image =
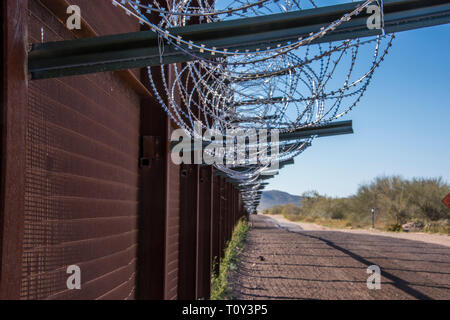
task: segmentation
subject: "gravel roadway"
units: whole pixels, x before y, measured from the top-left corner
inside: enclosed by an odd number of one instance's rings
[[[307,230],[297,223],[292,223],[267,216],[253,215],[251,219],[252,228],[249,232],[244,251],[236,270],[232,271],[230,280],[234,297],[239,300],[256,299],[356,299],[360,300],[381,299],[445,299],[450,300],[450,246],[436,244],[435,237],[429,237],[431,241],[425,242],[427,237],[420,237],[421,241],[392,236],[388,233],[379,233],[367,231],[349,232],[329,229],[323,230]],[[381,289],[368,289],[367,282],[368,277],[367,268],[375,264],[381,268]],[[449,237],[441,236],[445,245]]]

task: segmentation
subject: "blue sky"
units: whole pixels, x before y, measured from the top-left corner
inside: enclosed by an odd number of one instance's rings
[[[376,176],[397,174],[406,178],[419,177],[442,177],[450,183],[450,25],[446,25],[399,33],[386,60],[377,71],[367,93],[358,106],[344,119],[353,119],[355,134],[351,135],[331,137],[316,139],[311,147],[295,159],[295,164],[282,169],[279,175],[272,179],[267,189],[276,189],[298,195],[311,189],[330,196],[347,196],[355,193],[360,183],[369,182]]]

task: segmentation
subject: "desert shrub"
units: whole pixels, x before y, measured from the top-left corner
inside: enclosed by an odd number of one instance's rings
[[[393,224],[389,226],[388,226],[387,230],[389,231],[396,232],[400,232],[402,229],[402,225],[397,223],[396,223],[394,224]]]
[[[275,215],[282,214],[283,206],[279,205],[273,207],[268,210],[268,214]]]
[[[450,221],[450,210],[442,203],[442,199],[450,192],[450,186],[440,178],[417,178],[408,180],[398,176],[382,176],[376,178],[371,182],[360,185],[356,194],[346,198],[333,198],[321,195],[316,191],[310,191],[303,193],[300,208],[294,205],[276,206],[268,211],[273,214],[283,214],[291,219],[313,222],[317,220],[345,220],[353,226],[367,227],[372,224],[371,209],[375,207],[376,226],[396,231],[401,230],[401,225],[408,222],[417,221],[422,221],[429,232],[444,232],[448,234],[449,226],[441,221]]]
[[[333,211],[331,215],[331,219],[340,220],[344,219],[345,215],[344,216],[343,212],[337,211]]]
[[[281,214],[285,215],[283,216],[295,215],[299,215],[300,213],[300,208],[297,206],[293,204],[287,204],[283,206],[281,210]]]
[[[433,233],[437,233],[450,234],[450,224],[449,220],[441,220],[439,221],[433,221],[426,224],[425,225],[423,229],[423,231]]]

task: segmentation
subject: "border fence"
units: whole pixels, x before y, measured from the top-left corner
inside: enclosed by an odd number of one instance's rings
[[[138,69],[28,82],[26,72],[27,50],[30,43],[55,41],[139,31],[141,27],[137,21],[114,9],[109,0],[7,0],[2,2],[2,88],[0,121],[1,125],[0,264],[0,299],[208,299],[210,294],[210,278],[214,261],[220,257],[237,221],[246,215],[240,194],[225,178],[216,176],[213,167],[194,165],[174,165],[170,159],[169,135],[176,129],[151,93],[143,70]],[[65,25],[67,7],[74,3],[83,8],[82,30],[68,30]],[[81,271],[81,290],[67,288],[67,267],[77,265]],[[171,76],[170,66],[166,76]]]

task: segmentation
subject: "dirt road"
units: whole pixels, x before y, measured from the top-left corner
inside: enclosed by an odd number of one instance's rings
[[[235,299],[450,299],[450,247],[441,245],[379,235],[326,230],[322,231],[304,231],[299,225],[286,222],[281,222],[266,216],[259,215],[251,217],[252,228],[248,236],[246,246],[237,269],[231,273],[231,282]],[[366,268],[375,264],[381,268],[381,290],[370,290],[367,286],[368,273]]]

